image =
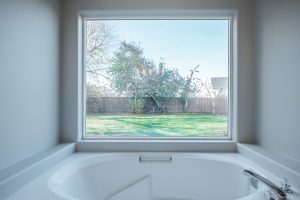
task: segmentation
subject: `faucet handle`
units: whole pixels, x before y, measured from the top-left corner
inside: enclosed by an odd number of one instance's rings
[[[291,194],[293,193],[293,190],[289,187],[291,187],[290,184],[289,184],[287,179],[283,177],[280,179],[281,186],[282,185],[281,189],[285,192]]]

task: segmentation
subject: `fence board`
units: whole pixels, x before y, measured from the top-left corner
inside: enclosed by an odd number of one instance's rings
[[[192,97],[187,99],[187,106],[185,110],[180,98],[174,98],[170,99],[166,106],[167,113],[183,113],[184,111],[187,113],[196,113],[219,114],[228,114],[228,99],[224,97],[220,98],[210,98],[196,97]],[[92,113],[96,114],[96,113],[100,114],[111,113],[131,113],[132,111],[128,102],[128,97],[87,97],[87,113],[91,114]]]

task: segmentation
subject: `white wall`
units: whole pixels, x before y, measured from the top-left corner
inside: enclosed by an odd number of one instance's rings
[[[60,6],[58,0],[1,0],[0,3],[0,138],[0,169],[10,165],[21,160],[29,157],[58,143],[59,137],[59,70],[60,60],[59,51],[60,47],[59,40],[59,34]]]
[[[187,10],[220,9],[235,9],[239,11],[238,24],[238,70],[237,91],[238,93],[234,103],[236,104],[238,113],[235,117],[237,127],[236,131],[240,136],[236,139],[241,142],[252,142],[254,139],[253,134],[254,92],[255,86],[253,83],[254,76],[253,57],[253,15],[253,0],[160,0],[71,0],[65,0],[63,4],[63,66],[63,71],[62,75],[64,81],[62,87],[63,94],[62,98],[62,139],[66,142],[72,142],[77,141],[77,137],[81,132],[81,114],[78,108],[81,103],[80,99],[81,95],[78,91],[80,84],[80,68],[78,58],[80,54],[78,47],[78,17],[79,11],[116,10],[165,10],[172,9]]]
[[[266,149],[282,155],[296,161],[300,162],[300,1],[296,0],[258,0],[256,7],[256,30],[257,28],[256,36],[257,82],[256,119],[257,133],[256,140],[259,145]]]

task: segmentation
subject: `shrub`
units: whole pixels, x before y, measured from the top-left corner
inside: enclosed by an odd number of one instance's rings
[[[139,99],[135,99],[131,98],[130,100],[129,98],[129,104],[131,108],[133,113],[142,113],[142,111],[144,107],[145,102],[144,99],[138,98]]]

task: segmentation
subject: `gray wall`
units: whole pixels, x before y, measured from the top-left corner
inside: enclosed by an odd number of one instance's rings
[[[254,139],[253,135],[254,107],[254,93],[255,86],[253,83],[254,76],[253,57],[253,1],[251,0],[159,0],[70,0],[63,1],[63,46],[62,51],[63,55],[62,70],[63,83],[62,88],[62,140],[66,142],[73,142],[80,138],[81,130],[81,112],[80,108],[81,102],[81,94],[79,89],[81,86],[81,77],[79,73],[81,69],[80,60],[78,57],[80,54],[78,46],[78,17],[79,11],[83,11],[90,10],[94,11],[101,10],[146,10],[175,9],[184,10],[223,9],[234,9],[238,10],[238,64],[238,78],[236,81],[236,97],[234,104],[237,112],[235,116],[235,121],[236,127],[234,131],[238,133],[237,141],[244,142],[252,142]]]
[[[60,6],[58,0],[1,0],[0,3],[0,114],[0,169],[10,165],[21,160],[29,157],[58,143],[59,137],[59,75],[60,55],[59,57]]]
[[[296,0],[258,0],[256,7],[257,11],[256,16],[256,25],[257,30],[256,34],[257,84],[257,95],[256,124],[257,128],[256,133],[256,140],[259,145],[269,150],[280,154],[292,159],[300,162],[300,1]]]

